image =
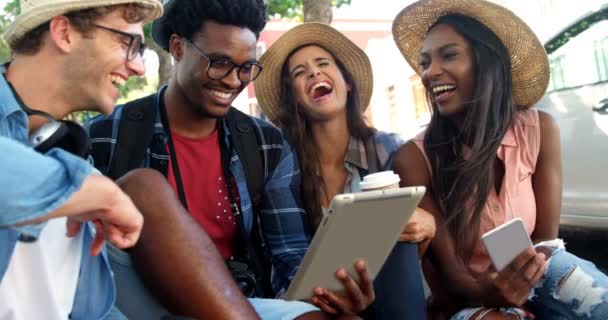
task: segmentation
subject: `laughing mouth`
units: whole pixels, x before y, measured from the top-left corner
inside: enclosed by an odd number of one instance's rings
[[[435,97],[435,98],[439,98],[448,94],[456,90],[456,86],[452,84],[447,84],[449,85],[438,85],[431,88],[432,92]]]
[[[218,98],[225,100],[229,100],[233,95],[233,93],[229,93],[217,90],[210,89],[209,92],[210,94]]]
[[[333,91],[333,87],[327,82],[320,82],[313,85],[310,90],[311,91],[313,100],[316,100],[321,98],[329,94]]]
[[[118,88],[119,87],[121,87],[125,85],[126,81],[125,79],[119,76],[115,75],[111,75],[110,79],[113,85]]]

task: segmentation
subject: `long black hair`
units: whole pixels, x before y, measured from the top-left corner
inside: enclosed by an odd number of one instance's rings
[[[319,178],[320,168],[317,150],[313,139],[310,120],[305,111],[298,104],[293,94],[292,82],[289,76],[288,64],[287,62],[282,66],[281,77],[281,84],[280,103],[281,107],[277,121],[277,125],[282,129],[286,137],[297,153],[301,171],[302,183],[302,194],[303,206],[306,211],[313,229],[320,223],[322,217],[320,187],[324,185],[323,179]],[[320,47],[332,55],[346,82],[351,87],[348,92],[346,105],[348,130],[351,136],[362,140],[366,139],[374,132],[373,128],[368,127],[364,120],[356,82],[352,75],[342,62],[329,50],[317,44],[307,44],[293,50],[290,55],[285,61],[288,61],[290,56],[301,48],[312,45]]]
[[[438,24],[448,25],[465,38],[472,48],[475,60],[475,87],[472,101],[466,103],[463,113],[459,119],[462,125],[457,127],[454,122],[447,117],[440,115],[427,86],[427,96],[432,109],[432,117],[424,138],[424,147],[432,168],[432,191],[448,229],[455,242],[456,248],[463,252],[465,261],[469,261],[478,238],[481,215],[495,182],[495,170],[497,151],[516,111],[512,93],[511,61],[508,50],[497,36],[487,27],[473,18],[458,14],[451,14],[439,18],[429,30]],[[467,151],[467,160],[463,156],[463,146]]]

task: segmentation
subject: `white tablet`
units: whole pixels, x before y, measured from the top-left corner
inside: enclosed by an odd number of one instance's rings
[[[337,291],[343,290],[343,286],[335,277],[335,272],[343,266],[355,281],[359,279],[358,273],[354,270],[354,263],[361,258],[365,262],[373,280],[398,240],[400,235],[417,206],[425,191],[425,187],[408,187],[399,189],[380,190],[338,195],[332,200],[329,211],[320,224],[300,267],[285,296],[286,300],[301,300],[311,298],[314,288],[321,287]]]

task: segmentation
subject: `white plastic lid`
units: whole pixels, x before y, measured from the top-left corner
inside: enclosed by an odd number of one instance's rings
[[[362,190],[379,188],[391,185],[400,182],[400,177],[392,171],[384,171],[368,175],[364,177],[363,181],[360,182],[360,186]]]

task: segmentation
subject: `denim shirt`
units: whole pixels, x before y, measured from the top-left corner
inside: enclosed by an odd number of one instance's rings
[[[283,144],[267,144],[262,141],[261,149],[265,158],[272,152],[279,153],[279,161],[274,171],[270,173],[268,167],[263,168],[265,183],[259,215],[267,249],[272,263],[271,284],[276,295],[281,296],[286,290],[293,278],[309,245],[310,232],[305,223],[307,219],[305,212],[301,205],[300,192],[301,177],[298,162],[290,145],[283,139]],[[99,116],[92,119],[85,126],[91,137],[94,166],[103,173],[107,173],[114,153],[123,106],[118,106],[110,116]],[[221,121],[225,135],[224,140],[220,142],[231,151],[229,169],[236,182],[246,233],[251,232],[254,214],[242,163],[239,157],[231,146],[230,131],[225,121]],[[147,150],[141,167],[152,168],[166,175],[169,158],[167,147],[168,139],[161,120],[159,111],[157,111],[152,141]],[[253,117],[255,128],[259,132],[266,130],[279,130],[266,122]],[[159,102],[163,97],[166,86],[156,93],[156,103],[151,108],[159,108]],[[268,164],[267,157],[263,163]]]
[[[362,191],[359,184],[364,176],[375,172],[370,172],[367,157],[367,152],[364,141],[351,136],[347,150],[344,163],[346,168],[349,173],[346,180],[344,192],[346,193]],[[375,131],[373,138],[375,143],[376,153],[376,157],[378,161],[378,171],[391,170],[393,156],[400,146],[405,143],[397,134],[380,131]]]
[[[16,227],[14,225],[44,216],[59,208],[73,193],[79,189],[86,177],[94,170],[88,162],[60,149],[53,149],[43,156],[28,146],[28,115],[23,111],[4,77],[0,75],[0,148],[5,156],[0,158],[0,189],[2,193],[0,201],[0,283],[4,276],[17,242],[21,239],[36,240],[46,223]],[[82,257],[73,307],[70,318],[74,320],[103,319],[114,303],[115,293],[113,281],[105,251],[97,257],[90,256],[89,249],[93,239],[93,229],[88,223],[82,228],[83,236]],[[5,71],[3,67],[0,71],[3,75]]]
[[[365,176],[374,172],[370,172],[368,161],[368,151],[365,142],[360,139],[351,136],[347,149],[344,161],[344,166],[348,172],[343,191],[345,193],[361,192],[360,183]],[[377,130],[371,138],[375,144],[376,156],[379,171],[391,170],[392,162],[394,153],[405,143],[397,134]],[[324,216],[328,213],[329,208],[322,208]],[[320,191],[324,196],[324,191],[322,187]]]

